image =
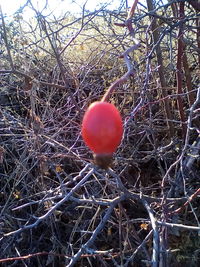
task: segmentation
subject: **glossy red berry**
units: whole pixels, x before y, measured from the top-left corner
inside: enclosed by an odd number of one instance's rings
[[[82,126],[82,136],[86,144],[91,150],[97,154],[111,154],[116,151],[117,148],[121,141],[122,136],[123,132],[123,126],[121,116],[117,108],[113,104],[106,102],[95,102],[90,105],[85,114],[83,119]]]

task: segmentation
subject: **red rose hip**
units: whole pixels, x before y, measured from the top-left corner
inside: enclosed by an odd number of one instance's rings
[[[82,126],[82,136],[86,144],[94,153],[99,154],[111,154],[115,152],[119,144],[120,144],[123,132],[123,126],[121,116],[117,108],[113,104],[106,102],[95,102],[90,105],[85,114],[83,119]]]

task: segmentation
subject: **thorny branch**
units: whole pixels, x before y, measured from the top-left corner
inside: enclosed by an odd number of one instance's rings
[[[129,55],[129,53],[134,51],[135,50],[140,46],[140,42],[134,37],[134,31],[132,27],[132,23],[131,20],[134,14],[136,7],[138,3],[138,0],[134,0],[133,4],[128,14],[127,19],[124,23],[125,24],[118,24],[116,23],[117,26],[122,26],[122,27],[126,26],[128,28],[130,36],[131,36],[133,41],[134,41],[135,45],[132,46],[125,51],[120,57],[121,58],[123,57],[127,66],[128,71],[121,77],[111,84],[111,85],[106,92],[101,100],[102,101],[108,101],[110,96],[117,87],[127,81],[129,77],[134,75],[134,67],[132,63],[132,61]]]

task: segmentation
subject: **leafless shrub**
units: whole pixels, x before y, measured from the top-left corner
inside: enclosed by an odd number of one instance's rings
[[[5,266],[73,266],[174,266],[189,262],[195,265],[199,260],[199,238],[196,233],[200,231],[199,214],[199,126],[200,90],[199,80],[200,54],[199,4],[194,1],[172,1],[168,2],[147,0],[147,8],[139,1],[135,0],[128,13],[122,0],[119,10],[111,11],[104,7],[92,12],[87,11],[84,5],[80,16],[67,13],[59,19],[36,9],[31,1],[29,0],[10,23],[1,11],[1,59],[0,68],[1,80],[0,117],[0,168],[1,184],[0,203],[1,208],[0,221],[1,263]],[[101,99],[113,102],[119,109],[124,119],[124,138],[116,154],[112,169],[102,170],[94,165],[90,151],[85,147],[80,134],[81,121],[85,110],[90,103]],[[29,21],[24,21],[23,12],[28,6],[36,15]]]

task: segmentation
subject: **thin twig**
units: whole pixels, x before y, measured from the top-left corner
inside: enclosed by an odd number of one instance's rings
[[[68,265],[68,267],[71,267],[75,265],[75,264],[79,259],[83,253],[89,249],[96,239],[98,234],[99,234],[104,227],[105,225],[108,221],[115,207],[123,200],[124,200],[124,196],[121,196],[112,201],[112,202],[106,212],[98,226],[97,226],[89,240],[84,244],[74,257],[73,257]]]
[[[12,235],[16,235],[22,232],[23,231],[34,228],[35,227],[41,222],[46,219],[59,207],[64,203],[69,200],[69,199],[74,193],[77,190],[81,187],[81,185],[85,183],[94,172],[94,169],[91,169],[85,176],[84,178],[77,183],[77,185],[72,188],[70,192],[57,203],[45,214],[40,217],[32,224],[26,225],[22,227],[17,230],[4,234],[4,237]],[[2,238],[1,239],[2,241]]]
[[[153,230],[153,245],[152,262],[152,267],[158,267],[159,265],[159,259],[160,249],[159,234],[158,230],[157,221],[154,216],[153,212],[149,205],[147,201],[143,200],[142,201],[149,215],[151,223]]]

